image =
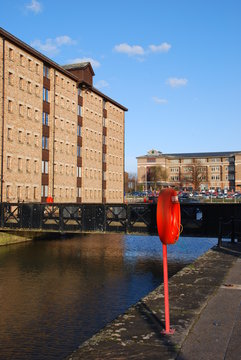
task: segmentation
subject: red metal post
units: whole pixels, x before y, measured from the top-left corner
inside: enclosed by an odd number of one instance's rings
[[[163,269],[164,287],[164,293],[165,311],[165,330],[161,332],[164,334],[173,334],[175,330],[171,329],[170,330],[170,326],[169,307],[169,301],[168,282],[168,272],[167,253],[167,245],[163,244],[162,243],[163,249]]]

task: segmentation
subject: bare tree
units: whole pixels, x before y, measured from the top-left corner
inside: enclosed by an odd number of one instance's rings
[[[154,187],[156,190],[157,184],[158,182],[167,181],[168,176],[167,173],[166,169],[162,166],[153,166],[149,168],[149,178],[148,180],[154,183]]]
[[[206,182],[207,180],[207,168],[203,166],[197,166],[193,165],[195,166],[190,166],[187,172],[180,174],[180,183],[181,187],[189,187],[187,186],[193,187],[194,190],[200,190],[200,186],[202,182]]]

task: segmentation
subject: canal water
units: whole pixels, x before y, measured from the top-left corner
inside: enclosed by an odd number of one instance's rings
[[[32,359],[62,359],[73,352],[79,345],[141,298],[162,283],[162,247],[158,238],[149,236],[111,235],[87,235],[69,239],[47,240],[0,247],[0,359]],[[169,276],[171,276],[217,243],[217,239],[180,238],[177,244],[168,247]]]

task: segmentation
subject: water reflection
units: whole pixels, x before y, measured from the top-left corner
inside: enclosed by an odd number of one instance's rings
[[[124,236],[112,235],[88,235],[77,238],[35,242],[9,246],[0,248],[0,359],[61,359],[68,355],[82,342],[162,282],[161,244],[157,237]],[[169,275],[173,274],[213,245],[214,241],[199,239],[187,239],[183,238],[174,246],[168,248],[169,264]]]

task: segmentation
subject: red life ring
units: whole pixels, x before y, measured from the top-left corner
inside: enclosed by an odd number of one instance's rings
[[[177,192],[171,188],[167,188],[162,190],[159,195],[157,205],[157,225],[158,233],[159,237],[163,244],[174,244],[178,240],[180,233],[181,220],[180,211],[180,204],[178,200]]]

